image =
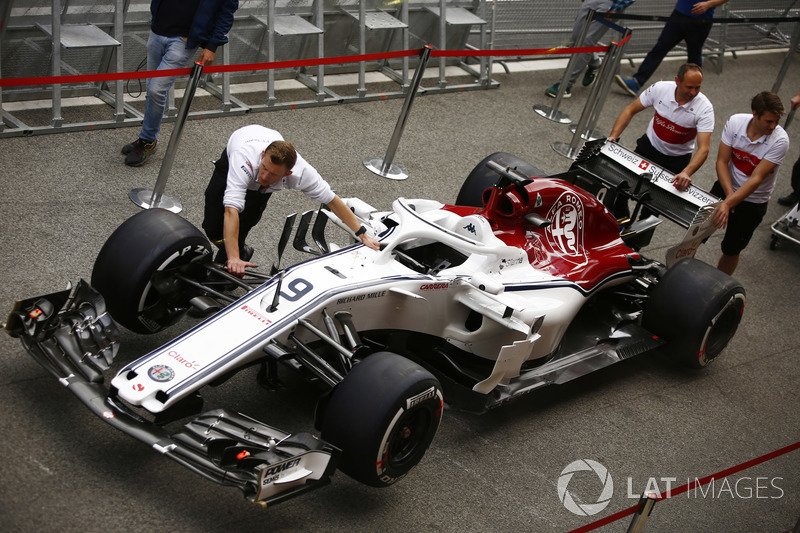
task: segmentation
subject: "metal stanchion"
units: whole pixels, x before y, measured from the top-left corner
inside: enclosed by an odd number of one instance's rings
[[[797,111],[797,108],[793,108],[795,109],[791,109],[787,116],[783,127],[784,129],[788,129],[788,128],[792,121],[796,111]]]
[[[585,107],[581,115],[571,142],[569,144],[561,142],[555,142],[551,145],[554,150],[560,154],[572,159],[576,157],[583,140],[581,133],[585,131],[592,112],[592,103],[598,99],[601,87],[604,83],[600,82],[593,85]],[[618,57],[619,43],[612,42],[598,72],[598,78],[601,80],[611,76],[615,70],[614,64]]]
[[[405,98],[404,103],[384,159],[376,158],[364,158],[363,163],[367,169],[385,178],[397,180],[405,180],[408,176],[407,171],[393,162],[394,156],[408,118],[409,113],[421,81],[432,50],[427,44],[421,51],[419,63]]]
[[[587,106],[591,105],[588,122],[585,129],[581,135],[584,140],[589,141],[595,140],[606,136],[602,133],[594,130],[596,124],[612,83],[612,75],[618,71],[619,65],[624,54],[624,49],[628,42],[628,38],[633,31],[629,28],[625,28],[619,41],[623,44],[618,47],[616,57],[608,59],[612,60],[613,67],[610,71],[610,75],[599,79],[597,81],[601,86],[598,92],[596,99],[587,101]],[[577,130],[577,126],[573,125],[568,128],[573,134]]]
[[[577,58],[577,54],[571,54],[566,68],[559,83],[559,87],[552,107],[541,104],[535,104],[533,108],[535,112],[549,120],[564,124],[572,123],[572,119],[566,114],[558,110],[560,105]],[[585,23],[580,32],[576,41],[573,45],[580,48],[583,45],[585,38],[597,12],[594,10],[590,10],[587,15]]]
[[[643,531],[647,521],[658,498],[657,494],[653,492],[645,492],[641,497],[639,501],[639,507],[635,514],[627,531],[627,533],[640,533]]]
[[[800,22],[797,22],[790,42],[789,49],[785,57],[778,75],[772,87],[771,91],[777,93],[780,89],[784,78],[788,70],[789,65],[798,45],[798,40],[800,37]]]
[[[169,141],[155,186],[153,190],[141,189],[134,189],[130,191],[129,196],[134,203],[143,208],[162,208],[178,214],[182,209],[182,205],[177,199],[163,194],[179,143],[182,132],[194,94],[199,83],[203,68],[203,64],[195,61],[181,104],[176,122],[171,135]]]

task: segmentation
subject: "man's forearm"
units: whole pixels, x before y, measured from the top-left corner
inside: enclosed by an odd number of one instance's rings
[[[226,207],[225,209],[223,231],[224,245],[228,259],[239,259],[239,247],[238,243],[239,225],[239,213],[234,208]]]

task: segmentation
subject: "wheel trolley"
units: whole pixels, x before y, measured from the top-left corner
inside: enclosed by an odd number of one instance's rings
[[[796,243],[800,244],[800,228],[797,223],[800,219],[800,203],[798,203],[788,212],[782,217],[773,223],[771,227],[772,234],[770,242],[770,249],[775,250],[779,242],[783,239],[791,240]]]

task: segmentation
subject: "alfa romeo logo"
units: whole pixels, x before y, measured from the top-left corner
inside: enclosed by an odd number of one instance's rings
[[[590,516],[599,513],[608,505],[613,494],[613,480],[605,467],[601,464],[590,459],[583,459],[574,461],[564,468],[558,480],[557,487],[559,498],[565,508],[576,515],[585,516]],[[602,486],[600,494],[595,503],[577,503],[571,492],[568,490],[568,486],[575,473],[583,471],[593,471],[597,476]]]
[[[150,368],[148,372],[149,377],[155,381],[160,382],[166,382],[171,380],[174,378],[175,374],[174,370],[168,366],[164,365],[157,365]]]
[[[549,240],[555,251],[560,253],[562,258],[576,264],[584,264],[587,260],[584,248],[584,205],[578,196],[570,192],[565,192],[553,203],[546,217],[553,223],[546,227],[546,233]]]

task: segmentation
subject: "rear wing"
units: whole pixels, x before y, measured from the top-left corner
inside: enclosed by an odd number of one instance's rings
[[[568,172],[563,176],[559,176],[596,195],[609,209],[621,195],[686,228],[690,226],[701,208],[717,203],[720,199],[692,184],[686,191],[680,192],[674,187],[675,175],[618,144],[600,139],[585,143]]]

